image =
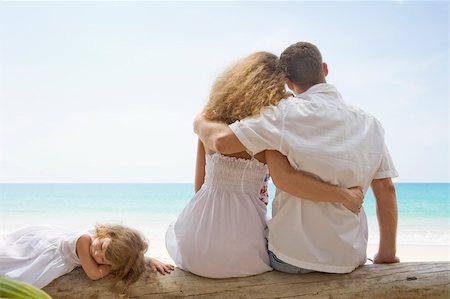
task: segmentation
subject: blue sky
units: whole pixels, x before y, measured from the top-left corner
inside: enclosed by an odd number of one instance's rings
[[[345,100],[362,108],[377,117],[383,124],[386,131],[386,140],[400,175],[396,182],[448,182],[449,50],[449,6],[447,2],[394,2],[0,2],[0,182],[193,182],[196,137],[192,132],[192,120],[206,102],[210,87],[217,75],[232,62],[255,51],[269,51],[278,55],[289,45],[301,40],[314,42],[320,49],[331,70],[327,80],[340,90]]]

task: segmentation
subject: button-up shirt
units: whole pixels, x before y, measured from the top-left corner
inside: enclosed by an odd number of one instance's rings
[[[305,92],[281,101],[278,105],[266,108],[258,117],[248,118],[231,124],[230,128],[250,153],[255,154],[264,150],[277,150],[286,156],[293,168],[306,172],[327,183],[348,188],[360,185],[366,192],[373,179],[396,177],[397,173],[384,141],[384,131],[378,120],[362,110],[344,102],[340,94],[332,84],[322,83],[313,86]],[[367,219],[363,210],[357,215],[346,209],[342,204],[313,201],[295,197],[281,190],[277,190],[272,209],[272,219],[268,222],[269,232],[268,238],[269,248],[278,258],[288,263],[299,267],[323,272],[340,273],[350,272],[366,261],[367,235]]]

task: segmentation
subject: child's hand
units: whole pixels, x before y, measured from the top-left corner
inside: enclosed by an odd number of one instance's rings
[[[148,257],[146,257],[146,265],[150,267],[153,272],[157,272],[156,271],[163,275],[167,274],[171,274],[169,273],[174,270],[174,266],[169,264],[165,264],[156,259]]]

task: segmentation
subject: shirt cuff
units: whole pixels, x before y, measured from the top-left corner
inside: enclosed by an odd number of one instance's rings
[[[399,176],[397,171],[395,169],[393,170],[389,170],[381,171],[376,173],[373,179],[378,179],[391,178],[395,178]]]
[[[256,154],[251,148],[252,147],[252,143],[250,141],[245,135],[241,128],[240,129],[240,125],[239,121],[237,121],[229,125],[229,127],[246,149],[247,153],[253,156]]]

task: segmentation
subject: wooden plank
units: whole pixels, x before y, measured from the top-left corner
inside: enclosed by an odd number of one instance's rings
[[[366,265],[349,274],[337,274],[315,273],[298,275],[286,274],[274,271],[260,275],[242,278],[214,279],[203,278],[177,269],[171,274],[164,276],[154,273],[146,272],[142,278],[133,286],[129,295],[130,298],[294,298],[446,298],[450,298],[450,262],[422,262],[420,263],[405,263],[386,265]],[[90,281],[80,268],[54,281],[43,289],[55,298],[125,298],[128,296],[120,296],[111,290],[112,278],[105,278],[99,281]]]

